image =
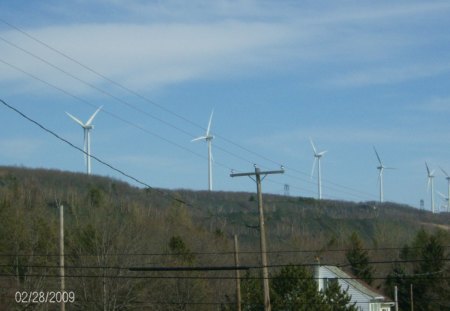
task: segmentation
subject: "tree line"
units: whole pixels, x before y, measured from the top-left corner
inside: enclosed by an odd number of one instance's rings
[[[169,197],[154,189],[140,189],[112,179],[64,172],[15,168],[0,168],[0,310],[50,310],[55,306],[16,304],[13,294],[18,291],[54,291],[59,289],[59,208],[63,206],[65,214],[65,259],[66,289],[75,291],[76,301],[65,310],[235,310],[234,273],[229,271],[191,272],[143,272],[129,271],[132,267],[230,266],[234,264],[231,234],[239,233],[241,248],[241,265],[259,266],[258,229],[253,226],[256,213],[251,194],[194,192],[184,190],[172,191]],[[378,207],[380,218],[373,218],[375,214],[370,203],[347,203],[330,201],[318,202],[312,199],[268,196],[266,202],[269,239],[269,263],[280,265],[270,269],[273,310],[354,310],[346,290],[333,286],[326,292],[318,292],[310,268],[302,265],[320,257],[322,262],[348,265],[347,271],[391,296],[395,285],[399,288],[400,310],[409,310],[409,288],[413,285],[416,310],[444,310],[450,300],[448,259],[450,240],[448,231],[412,225],[414,217],[404,215],[418,213],[401,207],[393,212],[386,211],[383,206]],[[258,269],[251,269],[242,279],[243,305],[248,310],[260,310],[262,295]],[[434,223],[433,216],[426,215],[422,223]],[[395,224],[402,220],[408,222],[409,229]],[[392,250],[377,251],[385,245],[393,246]],[[388,259],[397,263],[373,264]],[[395,219],[391,213],[403,215],[403,219]],[[389,223],[384,216],[393,218]],[[301,252],[306,249],[314,252]]]

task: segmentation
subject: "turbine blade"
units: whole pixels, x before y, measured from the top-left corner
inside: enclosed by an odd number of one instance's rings
[[[320,152],[316,155],[321,156],[322,156],[328,152],[327,150]]]
[[[92,125],[91,124],[95,117],[98,113],[103,107],[104,106],[100,106],[93,114],[86,123],[86,126]]]
[[[426,161],[425,163],[428,176],[430,176],[430,170]]]
[[[313,162],[311,174],[311,180],[313,177],[314,172],[317,159],[316,157],[315,157]]]
[[[374,151],[379,162],[380,166],[383,166],[382,162],[377,151],[375,147],[373,146]]]
[[[191,140],[191,142],[192,142],[205,139],[208,137],[204,136],[201,136],[199,137],[198,137],[194,139]]]
[[[207,129],[206,136],[210,136],[209,133],[210,133],[211,123],[214,111],[215,110],[212,110],[209,120]]]
[[[450,177],[448,173],[441,167],[440,168],[442,172],[443,172],[446,177]]]
[[[310,138],[310,142],[313,149],[315,155],[317,155],[317,152],[314,144],[312,140],[312,138]]]
[[[73,120],[77,123],[84,128],[86,126],[81,122],[83,121],[81,121],[77,118],[70,114],[71,113],[66,112],[67,115]]]
[[[442,198],[445,200],[449,199],[443,194],[439,191],[436,191],[436,192],[440,197],[441,195],[441,199]]]

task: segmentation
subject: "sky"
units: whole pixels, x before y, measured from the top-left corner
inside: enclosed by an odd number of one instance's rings
[[[384,200],[419,207],[422,199],[429,211],[431,193],[427,188],[425,161],[434,172],[434,189],[447,196],[447,182],[441,168],[450,173],[450,3],[446,1],[271,1],[192,0],[144,1],[136,0],[0,1],[0,99],[79,147],[83,146],[82,128],[70,119],[65,111],[86,122],[99,106],[104,106],[93,122],[91,154],[155,188],[206,190],[207,186],[207,146],[204,141],[190,142],[195,138],[204,134],[212,111],[213,189],[217,191],[256,191],[255,183],[247,177],[231,178],[229,172],[252,172],[254,163],[263,171],[285,167],[285,174],[267,176],[263,182],[263,192],[283,195],[287,184],[291,196],[317,197],[317,175],[311,176],[314,157],[310,137],[319,151],[327,150],[321,161],[323,198],[354,201],[375,201],[379,199],[378,161],[373,148],[377,149],[384,165],[396,169],[384,171]],[[0,104],[0,165],[8,165],[85,172],[83,153],[50,135],[5,106]],[[95,175],[109,176],[137,185],[134,181],[93,160],[91,169]],[[444,202],[436,192],[436,210]]]

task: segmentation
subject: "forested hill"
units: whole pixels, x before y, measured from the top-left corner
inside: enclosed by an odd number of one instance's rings
[[[52,170],[0,167],[0,243],[1,291],[0,310],[18,307],[10,300],[15,291],[25,289],[39,289],[54,290],[58,288],[59,218],[58,206],[63,204],[65,213],[65,240],[67,287],[76,291],[77,301],[71,308],[82,310],[94,309],[114,299],[115,303],[124,307],[116,310],[130,310],[142,297],[151,298],[150,310],[171,310],[155,302],[180,301],[211,301],[225,303],[233,297],[233,280],[218,277],[210,279],[190,279],[164,278],[160,272],[147,279],[135,279],[137,273],[128,271],[128,267],[143,266],[209,265],[233,265],[233,235],[238,234],[241,254],[241,265],[258,265],[259,238],[257,204],[254,193],[147,189],[141,189],[110,178]],[[390,203],[332,201],[274,195],[265,195],[264,199],[270,264],[282,266],[288,264],[312,264],[317,257],[324,263],[336,265],[348,263],[345,256],[352,233],[357,235],[372,261],[396,260],[404,244],[412,243],[419,230],[431,235],[438,231],[449,246],[450,214],[433,214],[406,206]],[[375,267],[378,273],[386,276],[392,267],[389,263]],[[384,286],[381,278],[376,284],[382,290]],[[203,310],[198,306],[192,310]]]

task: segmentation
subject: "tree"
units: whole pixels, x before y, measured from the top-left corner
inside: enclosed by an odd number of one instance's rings
[[[354,275],[360,278],[370,285],[373,280],[373,267],[369,265],[369,257],[367,251],[363,249],[363,245],[362,241],[359,237],[356,232],[353,232],[349,239],[349,248],[346,253],[346,257],[348,261],[351,266],[351,270]]]
[[[302,266],[286,266],[281,269],[273,278],[271,285],[271,298],[272,310],[295,311],[356,311],[354,304],[350,304],[351,297],[347,292],[342,290],[337,282],[322,292],[318,290],[317,282],[315,281],[311,272]],[[262,290],[259,280],[247,274],[243,281],[243,310],[250,311],[258,311],[264,309],[263,303]]]
[[[344,292],[338,283],[339,282],[330,282],[324,292],[324,297],[325,303],[328,307],[332,306],[330,310],[335,311],[358,311],[358,308],[356,306],[356,302],[351,303],[351,295],[348,294],[348,288]]]
[[[398,286],[399,292],[399,301],[400,307],[406,310],[410,308],[409,291],[412,284],[414,292],[414,308],[420,310],[443,310],[447,305],[450,300],[450,296],[449,267],[446,260],[445,247],[450,239],[448,234],[441,230],[437,231],[431,235],[422,228],[417,233],[411,245],[406,244],[403,248],[399,258],[404,262],[394,265],[386,283],[387,289],[392,290],[394,286]]]

